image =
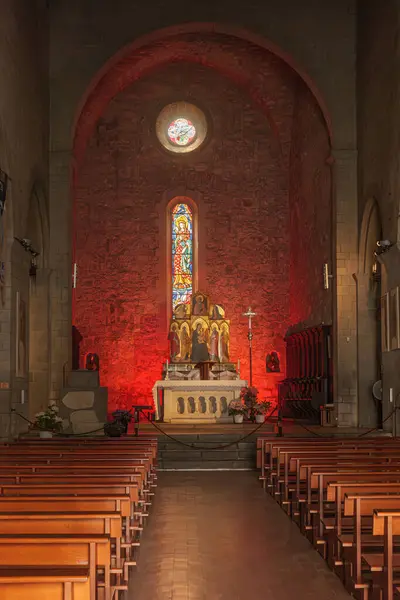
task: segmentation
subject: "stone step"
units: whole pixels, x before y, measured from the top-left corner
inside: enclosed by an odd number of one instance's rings
[[[241,470],[239,469],[248,470],[255,470],[255,461],[243,460],[225,460],[227,461],[218,460],[211,461],[195,460],[191,461],[181,460],[161,461],[158,465],[158,470]]]

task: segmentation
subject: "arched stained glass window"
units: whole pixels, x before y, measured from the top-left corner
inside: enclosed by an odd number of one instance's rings
[[[171,220],[172,228],[172,308],[173,311],[178,304],[189,304],[191,299],[193,288],[193,215],[189,205],[182,203],[178,203],[173,207]]]

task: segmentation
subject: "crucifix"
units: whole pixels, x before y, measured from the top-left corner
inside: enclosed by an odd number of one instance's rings
[[[249,382],[251,388],[252,384],[252,340],[253,336],[252,329],[252,318],[256,316],[256,313],[252,311],[251,307],[249,307],[247,312],[243,313],[243,317],[244,316],[248,317],[248,330],[249,350],[250,374],[250,378]]]

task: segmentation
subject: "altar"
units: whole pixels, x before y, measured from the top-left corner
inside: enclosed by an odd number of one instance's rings
[[[233,364],[230,360],[230,322],[226,317],[224,308],[219,304],[211,304],[208,295],[196,291],[186,302],[178,301],[174,306],[169,332],[170,351],[169,358],[163,366],[162,379],[156,381],[153,390],[153,398],[157,420],[172,423],[223,423],[232,422],[232,418],[229,414],[229,405],[231,401],[239,398],[241,389],[248,383],[240,378],[240,363]]]
[[[232,416],[228,416],[228,405],[234,399],[239,398],[241,389],[247,385],[246,381],[241,379],[227,380],[164,380],[156,381],[153,390],[153,397],[156,410],[156,419],[170,423],[232,423]]]

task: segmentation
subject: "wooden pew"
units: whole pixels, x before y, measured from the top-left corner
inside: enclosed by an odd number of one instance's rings
[[[396,589],[400,582],[400,553],[394,553],[394,536],[400,536],[400,509],[389,510],[379,509],[375,509],[373,516],[373,536],[384,536],[384,552],[373,554],[362,554],[362,561],[371,572],[374,582],[381,592],[381,596],[382,600],[394,600]]]
[[[35,538],[39,531],[60,536],[66,531],[73,532],[75,537],[79,535],[97,535],[108,533],[108,540],[114,539],[117,557],[121,555],[121,545],[128,552],[128,547],[135,544],[131,538],[132,531],[138,529],[135,519],[140,512],[134,509],[135,504],[145,505],[150,503],[147,495],[156,478],[154,472],[157,445],[153,441],[151,445],[139,447],[132,442],[123,446],[111,443],[106,446],[95,443],[82,447],[72,444],[64,445],[52,444],[48,446],[29,444],[22,449],[15,446],[0,447],[0,506],[0,511],[12,511],[13,518],[0,518],[0,548],[5,535],[14,538],[28,529]],[[111,514],[114,519],[109,520],[108,530],[119,518],[119,530],[105,531],[105,519],[95,518],[93,511]],[[120,581],[114,582],[113,590],[126,589],[127,567],[136,562],[131,561],[128,553],[123,567],[125,584]],[[111,573],[123,573],[120,567],[112,569],[111,558],[108,565],[103,568],[108,571],[108,581]],[[126,539],[122,541],[122,520],[124,520]],[[90,577],[92,597],[96,580]],[[110,583],[105,584],[108,598],[110,594]],[[44,510],[44,518],[37,515]],[[68,582],[68,594],[72,590]],[[79,515],[85,515],[85,520]]]
[[[97,571],[100,566],[104,571],[104,583],[106,600],[111,599],[110,575],[111,553],[109,536],[103,535],[63,535],[45,535],[5,534],[0,536],[0,564],[4,567],[43,567],[47,566],[53,567],[55,562],[58,567],[84,566],[89,569],[90,585],[90,600],[96,600],[97,579]]]
[[[41,567],[35,568],[27,566],[13,567],[0,567],[0,598],[7,600],[44,600],[44,598],[51,598],[51,600],[91,600],[91,582],[88,568],[80,566],[48,567]]]
[[[353,528],[351,532],[338,536],[338,540],[341,547],[346,569],[345,573],[348,584],[355,589],[360,589],[366,585],[362,577],[362,554],[366,552],[372,547],[375,552],[380,546],[383,553],[384,545],[384,536],[370,535],[372,533],[373,515],[375,510],[391,510],[400,509],[400,488],[395,492],[391,487],[384,493],[366,493],[346,494],[344,502],[344,513],[345,517],[353,517]],[[365,533],[367,524],[369,533]],[[364,520],[366,516],[368,519],[368,523]]]

